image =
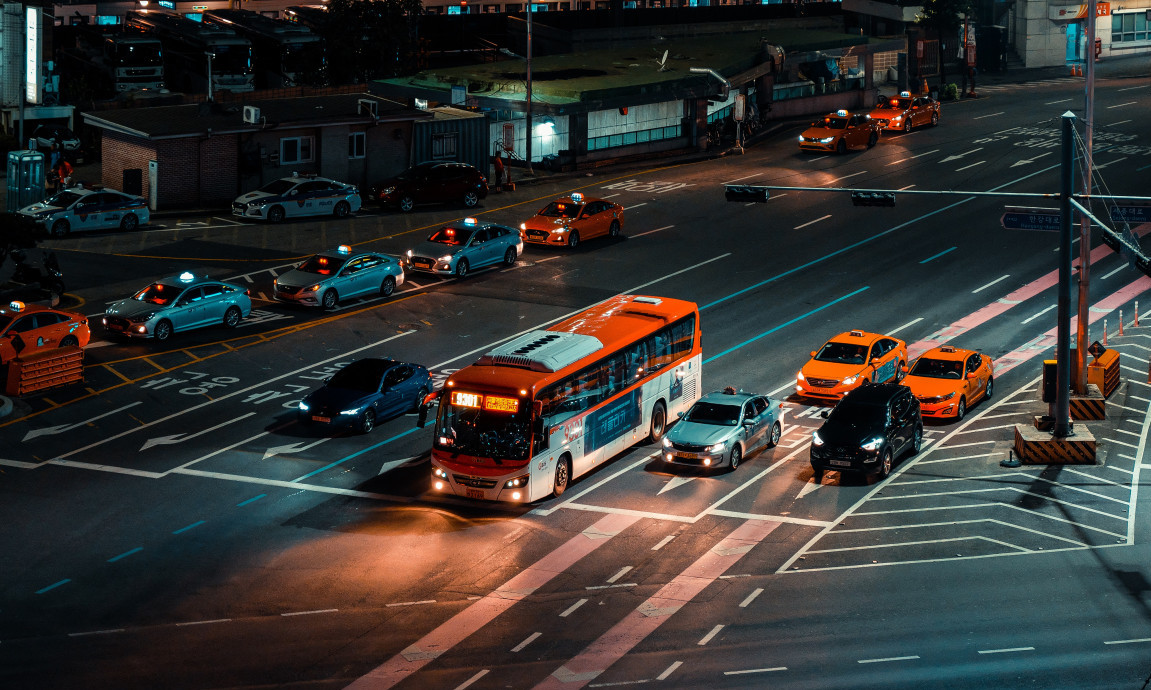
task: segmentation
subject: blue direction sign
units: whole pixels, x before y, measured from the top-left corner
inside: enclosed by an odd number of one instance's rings
[[[1109,206],[1110,218],[1113,221],[1141,223],[1151,222],[1151,205],[1119,205],[1119,206]]]
[[[1004,229],[1012,229],[1048,231],[1060,231],[1060,216],[1059,209],[1023,207],[1005,207],[1005,212],[1001,218],[1001,224]]]

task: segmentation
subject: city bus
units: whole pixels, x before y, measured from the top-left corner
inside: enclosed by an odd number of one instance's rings
[[[165,62],[165,74],[171,88],[194,93],[217,91],[250,92],[254,90],[254,79],[251,42],[228,29],[204,25],[200,22],[168,12],[137,10],[128,13],[125,25],[129,31],[159,39],[162,43]]]
[[[627,448],[643,441],[660,442],[669,422],[699,399],[702,362],[698,307],[692,302],[660,297],[623,295],[602,302],[545,330],[532,330],[487,352],[474,363],[449,376],[441,390],[431,455],[433,491],[479,499],[524,503],[562,494],[571,482]]]
[[[280,88],[304,85],[321,85],[325,78],[325,53],[322,39],[308,27],[300,23],[271,18],[249,10],[220,9],[207,11],[203,15],[203,23],[229,29],[250,40],[252,44],[257,88]]]

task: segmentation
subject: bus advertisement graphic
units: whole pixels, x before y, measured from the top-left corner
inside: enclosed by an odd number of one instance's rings
[[[592,413],[585,419],[584,428],[586,434],[584,452],[589,453],[605,445],[616,438],[626,430],[635,429],[641,422],[641,399],[640,390],[636,389],[618,400]]]

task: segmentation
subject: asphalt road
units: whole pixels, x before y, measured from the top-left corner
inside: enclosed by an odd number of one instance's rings
[[[1092,427],[1102,447],[1097,466],[1002,468],[1016,424],[1043,410],[1035,392],[1040,363],[1055,345],[1057,234],[1002,229],[1003,205],[1054,206],[965,194],[900,196],[896,208],[855,208],[842,193],[786,192],[763,204],[725,203],[721,183],[967,191],[1057,192],[1060,114],[1082,106],[1081,80],[1057,79],[986,90],[987,97],[945,106],[940,127],[884,137],[876,147],[839,157],[799,154],[790,130],[737,156],[556,179],[489,197],[476,215],[515,226],[553,197],[578,190],[625,206],[624,238],[588,241],[572,252],[529,247],[515,266],[478,272],[461,282],[414,275],[391,297],[357,301],[323,314],[268,302],[274,276],[305,256],[345,242],[399,255],[461,209],[426,209],[405,215],[369,209],[355,218],[253,226],[225,216],[167,221],[131,234],[111,233],[54,240],[78,310],[92,315],[155,278],[191,269],[249,286],[255,314],[234,331],[211,329],[179,335],[163,346],[95,338],[88,350],[85,385],[19,401],[16,416],[0,421],[0,550],[0,688],[216,688],[253,687],[568,688],[642,684],[672,687],[1139,688],[1151,670],[1146,533],[1139,491],[1148,429],[1147,336],[1129,323],[1151,281],[1101,245],[1092,252],[1092,338],[1099,339],[1106,318],[1127,379],[1111,397],[1109,419]],[[428,437],[410,415],[384,421],[369,435],[323,433],[295,422],[295,403],[340,365],[368,355],[422,362],[442,378],[494,345],[622,292],[693,299],[702,309],[706,390],[731,385],[787,398],[783,441],[727,474],[668,471],[641,445],[578,480],[563,497],[522,508],[428,495]],[[996,360],[996,394],[959,423],[930,423],[924,452],[903,459],[886,482],[811,473],[806,449],[822,408],[789,398],[796,371],[826,338],[855,327],[906,339],[913,355],[941,342],[981,349]],[[1098,84],[1095,166],[1100,193],[1145,195],[1151,147],[1142,116],[1151,103],[1151,86],[1115,79]],[[1115,337],[1121,308],[1129,331]]]

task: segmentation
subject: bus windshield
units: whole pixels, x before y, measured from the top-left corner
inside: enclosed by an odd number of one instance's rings
[[[160,43],[128,43],[116,45],[115,58],[118,66],[129,67],[145,67],[162,65],[162,57]]]
[[[515,461],[528,459],[530,450],[530,410],[519,399],[490,395],[452,391],[450,395],[445,395],[438,419],[434,445],[444,451],[480,457]]]
[[[323,66],[324,58],[322,48],[319,43],[291,43],[282,45],[282,69],[284,73],[291,74],[318,72]]]
[[[212,61],[212,71],[214,75],[248,74],[252,72],[251,61],[251,46],[238,44],[234,45],[228,44],[222,44],[211,47],[214,53]]]

